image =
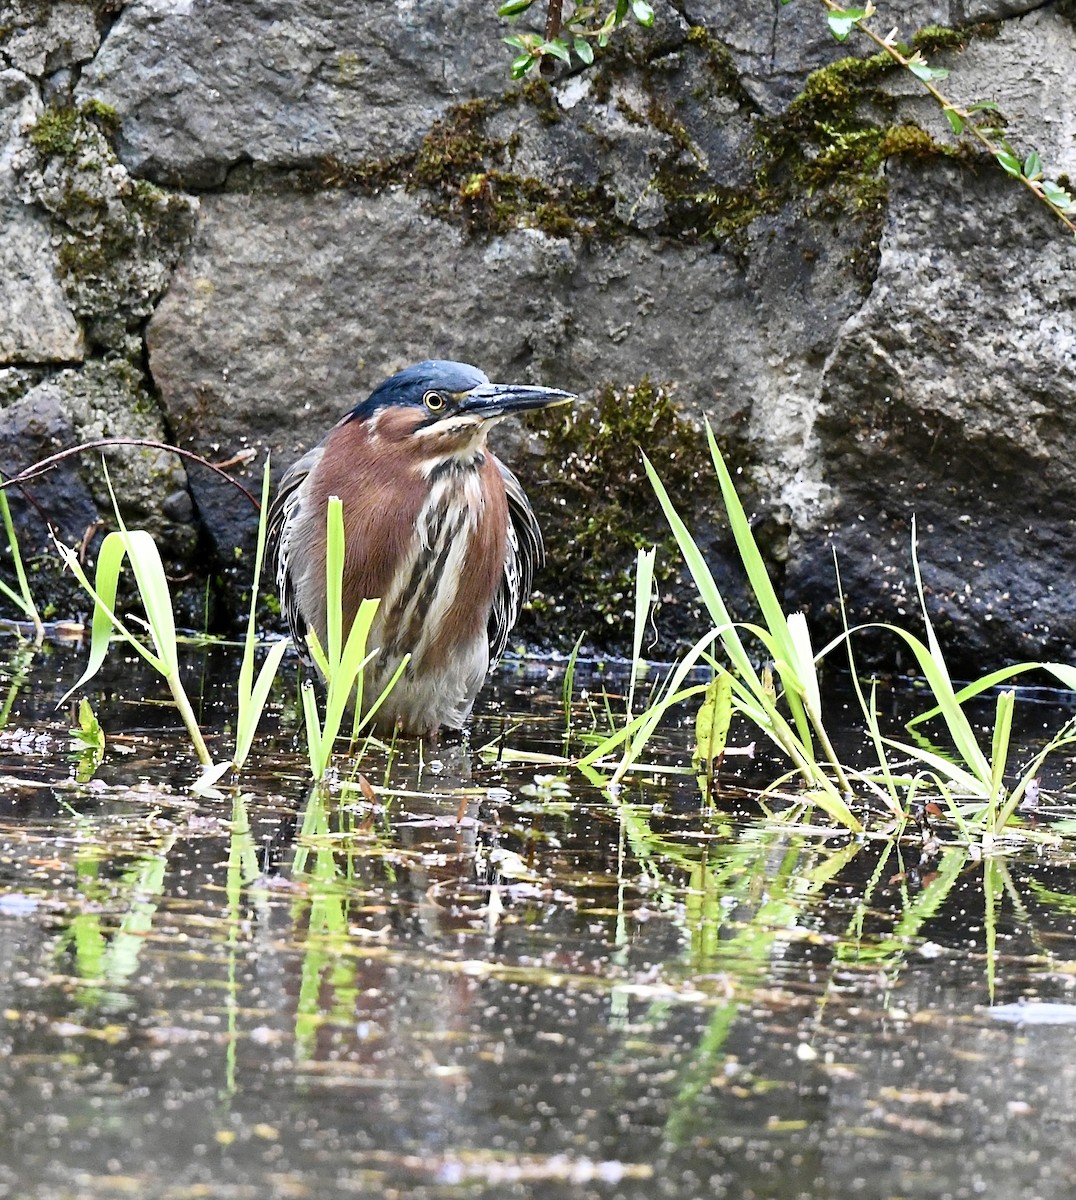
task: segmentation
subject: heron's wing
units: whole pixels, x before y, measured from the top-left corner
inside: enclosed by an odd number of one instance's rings
[[[267,530],[270,558],[274,563],[276,586],[294,645],[304,659],[309,661],[306,637],[308,624],[299,606],[293,581],[292,542],[306,493],[304,485],[320,459],[323,451],[323,444],[319,444],[299,458],[285,473],[281,480],[268,514]]]
[[[544,562],[544,545],[540,529],[530,504],[517,478],[504,464],[496,460],[506,492],[509,516],[504,573],[491,610],[488,627],[491,669],[496,663],[506,647],[510,632],[517,620],[522,606],[530,594],[534,573]]]

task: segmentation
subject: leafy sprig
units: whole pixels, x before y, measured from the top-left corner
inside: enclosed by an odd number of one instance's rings
[[[915,76],[940,107],[954,135],[971,137],[993,156],[1003,170],[1016,179],[1076,236],[1076,202],[1071,194],[1054,179],[1046,177],[1041,157],[1035,149],[1021,157],[1008,142],[997,122],[983,116],[998,110],[993,101],[978,101],[965,107],[946,97],[936,85],[950,74],[946,68],[930,66],[919,50],[909,55],[901,51],[896,28],[883,37],[865,23],[877,10],[869,0],[865,7],[843,8],[833,0],[820,0],[826,9],[829,28],[837,40],[843,43],[854,29],[864,34],[895,62]]]
[[[576,4],[568,18],[562,19],[562,0],[548,0],[544,33],[513,34],[502,39],[518,53],[511,65],[511,76],[516,79],[522,78],[540,64],[543,72],[548,73],[557,59],[571,66],[573,56],[586,67],[594,61],[594,45],[605,47],[615,29],[630,16],[639,24],[649,28],[654,22],[654,10],[648,0],[617,0],[611,9],[601,2]],[[517,18],[530,9],[536,0],[506,0],[498,6],[498,15],[505,18]]]

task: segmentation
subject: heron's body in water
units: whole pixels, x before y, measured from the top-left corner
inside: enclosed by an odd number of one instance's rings
[[[363,693],[368,702],[378,696],[407,654],[410,662],[378,716],[379,728],[435,737],[440,727],[459,728],[466,721],[483,682],[503,651],[544,553],[541,532],[519,480],[486,446],[489,429],[507,415],[572,401],[571,393],[526,385],[495,385],[473,366],[434,359],[414,365],[384,381],[284,474],[268,519],[282,604],[296,645],[305,652],[308,628],[326,645],[325,567],[327,501],[340,496],[344,523],[343,617],[345,636],[364,597],[381,599],[368,644],[379,651],[367,670]]]

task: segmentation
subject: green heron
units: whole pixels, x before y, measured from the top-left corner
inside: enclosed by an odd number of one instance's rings
[[[311,627],[324,646],[326,633],[325,558],[327,500],[341,497],[344,522],[343,616],[345,635],[363,598],[381,598],[369,643],[379,652],[367,670],[367,695],[378,696],[408,652],[411,660],[377,717],[380,729],[395,727],[405,733],[436,736],[441,726],[457,729],[465,722],[485,678],[502,653],[544,554],[540,528],[519,480],[487,449],[487,433],[504,416],[572,401],[572,393],[544,387],[493,384],[475,366],[436,359],[413,365],[387,379],[340,420],[321,442],[292,465],[282,479],[269,516],[270,535],[275,544],[277,586],[294,641],[302,653]]]

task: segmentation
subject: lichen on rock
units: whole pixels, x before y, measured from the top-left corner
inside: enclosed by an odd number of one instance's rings
[[[115,155],[107,135],[115,130],[116,115],[100,102],[91,101],[78,106],[57,104],[42,111],[15,158],[23,199],[44,209],[53,218],[60,277],[73,310],[83,323],[90,343],[102,349],[141,357],[140,326],[153,310],[193,229],[198,200],[132,177]]]

